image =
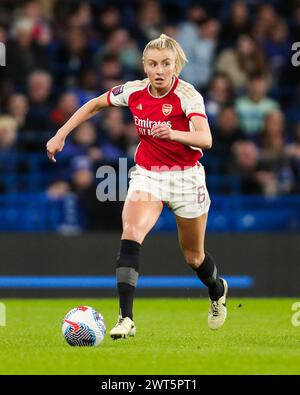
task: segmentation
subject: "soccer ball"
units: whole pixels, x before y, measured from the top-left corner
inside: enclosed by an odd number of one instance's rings
[[[75,308],[74,308],[67,313],[63,321],[62,326],[62,332],[65,339],[69,345],[74,346],[97,346],[101,343],[104,338],[106,332],[106,328],[105,324],[104,319],[100,313],[93,308],[88,306],[80,306]]]

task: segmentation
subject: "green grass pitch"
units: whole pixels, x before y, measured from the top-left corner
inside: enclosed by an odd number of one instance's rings
[[[136,337],[124,340],[112,341],[107,333],[115,323],[117,316],[117,299],[39,299],[34,300],[18,299],[0,300],[6,305],[7,325],[0,327],[0,374],[127,374],[300,374],[300,327],[292,326],[291,319],[293,312],[291,308],[296,299],[228,299],[228,318],[223,328],[216,332],[210,331],[207,327],[208,299],[136,299],[135,306]],[[61,323],[64,316],[70,309],[79,305],[89,305],[101,312],[105,319],[107,328],[106,337],[99,347],[84,348],[70,347],[61,335]]]

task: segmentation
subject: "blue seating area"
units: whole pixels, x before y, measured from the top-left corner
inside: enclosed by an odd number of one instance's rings
[[[80,209],[78,205],[78,201],[76,195],[71,194],[66,197],[58,199],[51,198],[44,193],[19,193],[17,194],[10,194],[0,195],[0,231],[11,232],[55,232],[59,231],[63,233],[73,233],[83,229],[84,222],[80,217]]]
[[[8,172],[0,172],[0,184],[5,188],[5,193],[0,194],[0,231],[57,232],[71,233],[85,230],[86,215],[77,195],[69,192],[65,197],[55,198],[45,192],[47,186],[57,179],[63,179],[67,176],[59,170],[64,167],[68,158],[64,158],[54,165],[48,161],[46,155],[37,153],[33,154],[17,153],[4,156],[0,155],[0,163],[10,168]],[[300,197],[296,195],[271,197],[257,196],[243,196],[240,192],[240,181],[238,177],[210,174],[207,178],[208,187],[212,199],[212,203],[207,228],[211,232],[292,231],[300,231]],[[166,206],[153,231],[176,231],[176,226],[172,212]],[[26,172],[20,173],[21,166],[26,167]],[[223,189],[227,191],[227,195],[222,194]],[[99,201],[99,205],[106,204]]]
[[[54,165],[49,162],[45,154],[34,153],[36,154],[15,153],[6,156],[0,155],[0,162],[9,168],[9,172],[2,172],[0,176],[0,183],[5,188],[5,193],[0,194],[0,231],[51,232],[59,232],[72,233],[85,230],[86,215],[77,195],[69,192],[65,197],[55,198],[45,192],[47,186],[57,179],[64,179],[64,174],[60,172],[61,161],[65,165],[66,158]],[[216,175],[212,174],[207,177],[208,188],[211,194],[212,202],[207,229],[212,232],[296,231],[300,231],[300,196],[279,196],[275,197],[253,196],[243,196],[240,192],[240,181],[238,177]],[[176,231],[176,226],[172,212],[166,206],[153,231]],[[19,172],[22,166],[26,167],[26,173]],[[228,191],[226,196],[221,193],[224,189]],[[99,205],[106,204],[99,201]]]
[[[208,232],[291,232],[300,230],[300,196],[285,196],[270,198],[259,196],[243,196],[239,195],[233,196],[211,195],[212,201],[207,228]],[[169,231],[176,230],[176,225],[171,211],[165,208],[155,227],[155,231]]]
[[[217,195],[212,197],[212,203],[207,227],[209,232],[275,232],[286,231],[291,232],[300,230],[300,198],[296,196],[271,198],[236,196],[223,196]],[[80,232],[85,230],[85,215],[76,195],[70,194],[65,197],[55,199],[50,197],[45,193],[19,193],[13,194],[0,195],[0,231],[13,232],[59,232],[68,234]],[[176,231],[176,226],[173,214],[166,206],[153,231],[154,232]]]
[[[7,152],[9,153],[0,153],[0,184],[5,193],[15,193],[19,192],[34,193],[42,191],[55,180],[59,179],[63,179],[67,177],[66,172],[66,164],[69,158],[61,158],[56,167],[49,161],[45,152],[37,153]]]

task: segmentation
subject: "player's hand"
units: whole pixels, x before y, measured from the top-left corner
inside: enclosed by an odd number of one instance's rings
[[[54,156],[56,153],[61,152],[63,148],[65,143],[65,139],[60,136],[56,135],[50,139],[46,144],[47,152],[48,157],[51,161],[56,162],[56,160]]]
[[[157,138],[164,139],[173,140],[175,136],[175,132],[166,124],[159,124],[161,125],[157,125],[152,128],[151,133],[153,137],[153,138]]]

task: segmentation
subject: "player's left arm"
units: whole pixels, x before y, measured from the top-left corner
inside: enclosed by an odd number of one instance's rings
[[[152,128],[152,136],[155,138],[166,139],[179,142],[185,145],[206,149],[210,149],[212,145],[212,137],[209,125],[206,117],[198,115],[193,115],[190,119],[194,129],[187,132],[173,130],[166,124],[161,124],[156,126]]]

